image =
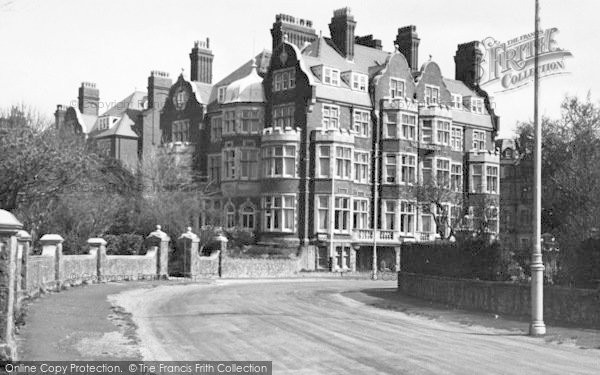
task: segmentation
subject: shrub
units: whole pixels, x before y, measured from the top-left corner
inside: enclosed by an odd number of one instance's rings
[[[493,242],[480,238],[473,238],[454,243],[447,242],[403,244],[401,255],[401,266],[403,271],[430,275],[463,278],[469,278],[485,280],[507,280],[511,278],[512,259],[509,253],[503,250],[498,242]]]
[[[120,235],[105,235],[103,238],[106,240],[107,244],[106,250],[108,255],[138,255],[144,253],[143,248],[144,240],[143,236],[136,234],[122,234]]]

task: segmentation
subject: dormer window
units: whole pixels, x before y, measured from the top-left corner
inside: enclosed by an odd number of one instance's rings
[[[479,98],[471,98],[471,111],[474,113],[482,114],[484,113],[483,108],[483,99]]]
[[[368,85],[367,82],[367,76],[363,74],[356,73],[352,73],[352,89],[358,91],[367,92]]]
[[[223,86],[218,88],[218,97],[217,99],[218,103],[222,103],[225,101],[226,91],[227,86]]]
[[[404,81],[396,78],[390,78],[390,97],[393,98],[401,98],[405,96],[405,85]]]
[[[327,67],[323,67],[323,83],[330,85],[337,86],[339,86],[340,82],[340,72],[339,70]]]
[[[426,85],[425,90],[425,101],[427,105],[434,105],[439,103],[439,96],[440,90],[438,86]]]
[[[462,95],[454,94],[452,94],[452,107],[455,109],[462,109],[462,102],[463,100]]]

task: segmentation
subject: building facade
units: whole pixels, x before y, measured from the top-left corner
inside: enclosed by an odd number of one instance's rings
[[[494,142],[499,123],[487,95],[477,84],[478,67],[482,57],[476,42],[458,45],[454,80],[444,77],[437,63],[430,60],[419,66],[419,38],[414,25],[400,28],[395,38],[395,52],[383,51],[381,41],[371,35],[355,36],[356,21],[349,8],[335,10],[329,26],[330,38],[317,35],[311,21],[283,14],[277,15],[271,29],[273,51],[259,53],[219,82],[212,83],[213,55],[208,42],[196,42],[190,54],[191,72],[189,80],[182,75],[167,90],[166,81],[159,81],[165,104],[153,113],[151,104],[140,110],[145,139],[188,157],[191,171],[205,178],[205,190],[212,192],[205,200],[205,211],[197,220],[197,225],[213,224],[228,227],[240,227],[254,231],[259,243],[297,248],[314,255],[314,269],[349,270],[372,270],[375,257],[379,269],[394,269],[399,263],[399,245],[406,241],[432,241],[439,237],[435,216],[437,208],[419,200],[416,187],[432,183],[449,192],[448,201],[441,204],[454,221],[474,221],[479,214],[487,217],[489,231],[498,232],[498,198],[500,191],[500,159]],[[149,122],[150,115],[160,118],[156,135],[156,122]],[[484,212],[476,211],[484,202],[487,208]]]

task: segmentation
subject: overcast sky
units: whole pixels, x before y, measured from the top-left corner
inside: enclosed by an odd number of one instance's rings
[[[329,37],[328,25],[334,9],[350,6],[357,22],[356,35],[372,34],[383,41],[384,50],[391,51],[398,27],[414,24],[421,39],[419,54],[420,64],[432,56],[447,77],[454,78],[454,54],[459,43],[491,37],[504,41],[533,31],[534,0],[473,1],[461,0],[388,0],[382,1],[324,0],[312,1],[272,0],[268,1],[198,0],[175,1],[155,0],[88,1],[16,0],[10,5],[1,6],[9,0],[0,0],[0,108],[23,102],[51,116],[58,103],[70,104],[77,99],[77,89],[81,81],[97,82],[103,104],[119,101],[136,89],[145,91],[149,72],[155,69],[166,71],[175,79],[184,68],[184,74],[189,74],[189,53],[194,41],[208,36],[215,56],[213,70],[215,82],[263,49],[271,49],[270,29],[277,13],[284,13],[312,20],[315,29]],[[566,3],[560,0],[540,0],[542,28],[557,27],[560,31],[557,37],[559,46],[571,51],[574,57],[566,61],[567,69],[572,74],[545,79],[541,84],[541,113],[553,117],[559,116],[559,105],[566,94],[585,96],[590,89],[595,100],[600,90],[599,47],[600,23],[597,19],[600,9],[598,0],[579,0]],[[509,135],[517,122],[532,119],[533,88],[529,86],[509,93],[495,94],[496,109],[501,118],[501,135]]]

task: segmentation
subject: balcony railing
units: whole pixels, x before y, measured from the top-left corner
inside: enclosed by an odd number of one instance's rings
[[[373,240],[373,229],[353,229],[353,238],[356,240]],[[397,241],[397,236],[395,236],[396,232],[389,230],[376,230],[377,241],[386,241],[390,242]]]
[[[412,242],[416,241],[421,242],[433,241],[437,238],[435,233],[417,232],[411,235],[401,234],[400,232],[389,230],[375,230],[377,241],[379,243],[393,243],[405,241],[408,242]],[[373,229],[354,229],[352,237],[354,241],[373,241]]]

